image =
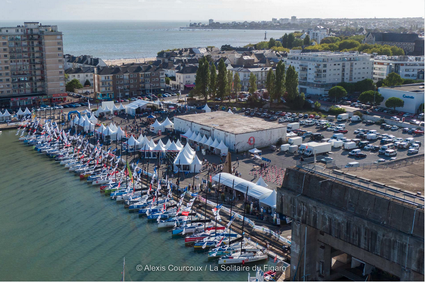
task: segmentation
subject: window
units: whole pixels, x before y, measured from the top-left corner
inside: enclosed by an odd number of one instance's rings
[[[63,49],[60,47],[58,47],[58,51],[61,51]]]

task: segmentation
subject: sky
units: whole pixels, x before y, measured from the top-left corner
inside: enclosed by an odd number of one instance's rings
[[[218,21],[250,21],[271,20],[271,18],[289,18],[294,15],[300,18],[375,18],[424,17],[425,0],[407,0],[403,1],[397,0],[0,0],[0,10],[2,10],[2,21],[43,21],[66,20],[148,20],[171,21],[198,21],[207,22],[209,18]]]

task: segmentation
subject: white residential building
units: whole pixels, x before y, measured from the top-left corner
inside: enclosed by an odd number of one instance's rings
[[[311,95],[326,95],[331,88],[342,82],[353,83],[366,79],[372,79],[372,73],[373,63],[369,54],[360,54],[357,52],[319,52],[303,53],[299,50],[289,52],[285,63],[294,67],[298,74],[299,82],[299,91]]]
[[[404,79],[424,80],[424,56],[387,56],[383,55],[381,56],[376,56],[373,60],[373,78],[374,82],[380,81],[386,78],[389,73],[394,72],[400,75]]]
[[[309,34],[310,40],[315,40],[319,45],[321,42],[321,40],[327,37],[329,37],[329,32],[327,28],[320,27],[316,27],[318,28],[308,30],[307,32],[308,36]]]
[[[233,68],[229,70],[233,72],[233,76],[237,73],[238,73],[240,78],[241,84],[241,90],[244,91],[248,91],[249,89],[249,79],[252,72],[256,77],[257,81],[257,89],[261,89],[266,87],[267,72],[272,68],[271,67],[263,67],[259,68]]]
[[[193,88],[196,78],[196,73],[198,69],[198,67],[193,65],[187,65],[189,66],[184,66],[182,70],[178,71],[176,74],[176,81],[172,83],[173,88],[176,88],[180,90],[189,89]]]

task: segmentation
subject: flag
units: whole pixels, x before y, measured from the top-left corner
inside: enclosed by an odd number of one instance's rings
[[[129,163],[127,161],[127,169],[129,176],[131,180],[132,183],[133,181],[133,177],[131,171],[129,167]]]
[[[187,211],[183,211],[182,214],[184,216],[188,216],[189,214],[189,212]]]

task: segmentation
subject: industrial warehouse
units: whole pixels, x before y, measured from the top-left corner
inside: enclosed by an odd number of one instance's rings
[[[185,133],[189,130],[194,133],[210,137],[216,140],[220,143],[221,141],[231,150],[238,152],[246,151],[256,147],[263,148],[275,144],[279,139],[286,140],[286,126],[276,123],[271,123],[259,118],[250,118],[243,116],[234,114],[227,112],[218,111],[199,114],[194,114],[175,117],[174,122],[175,130]]]

